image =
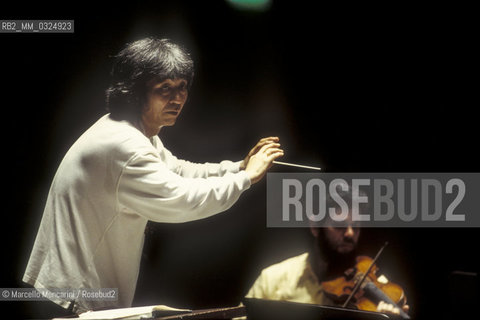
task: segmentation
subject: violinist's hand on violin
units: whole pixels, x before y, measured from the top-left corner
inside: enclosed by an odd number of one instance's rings
[[[399,307],[393,305],[385,302],[381,300],[377,306],[377,312],[386,313],[396,314],[398,315],[400,314],[400,310]],[[409,309],[409,307],[408,305],[404,305],[402,308],[403,311],[407,313],[408,313]]]

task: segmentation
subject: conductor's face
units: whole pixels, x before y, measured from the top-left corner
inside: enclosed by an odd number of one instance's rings
[[[146,102],[142,112],[142,122],[145,130],[145,134],[150,137],[158,134],[161,127],[164,126],[171,126],[175,124],[176,120],[183,108],[188,96],[187,81],[184,79],[168,79],[160,82],[154,81],[147,83],[147,93]]]

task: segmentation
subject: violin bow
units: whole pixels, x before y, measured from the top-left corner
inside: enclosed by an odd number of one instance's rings
[[[348,298],[342,306],[345,309],[352,298],[358,290],[370,272],[375,263],[384,249],[388,244],[388,242],[385,242],[385,243],[380,249],[377,253],[375,257],[367,270],[362,277],[360,281],[357,282]]]

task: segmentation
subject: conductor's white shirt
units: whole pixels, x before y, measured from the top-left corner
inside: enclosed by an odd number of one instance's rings
[[[127,121],[116,121],[106,114],[84,133],[67,152],[56,173],[50,189],[40,226],[24,276],[23,281],[37,288],[60,288],[83,289],[118,288],[118,301],[76,299],[73,310],[78,313],[88,310],[112,307],[131,307],[137,281],[147,220],[169,223],[185,222],[205,218],[228,209],[236,202],[242,192],[249,188],[251,183],[245,171],[239,170],[240,162],[223,161],[219,163],[197,164],[178,159],[167,150],[156,135],[149,139]],[[62,299],[51,299],[66,308],[70,305],[70,301]]]

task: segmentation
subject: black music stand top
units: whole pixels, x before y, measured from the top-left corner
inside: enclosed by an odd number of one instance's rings
[[[315,320],[319,319],[324,320],[387,320],[392,318],[382,313],[365,311],[344,308],[292,302],[247,298],[242,301],[246,308],[247,320]]]

